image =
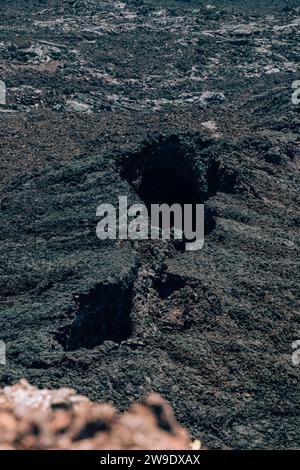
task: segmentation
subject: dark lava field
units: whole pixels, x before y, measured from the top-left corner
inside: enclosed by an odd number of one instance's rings
[[[178,421],[209,448],[258,449],[294,449],[300,447],[300,366],[292,362],[293,342],[300,339],[299,292],[300,162],[299,155],[300,105],[292,104],[293,82],[300,79],[300,1],[181,0],[68,0],[0,0],[0,78],[7,86],[7,102],[0,106],[0,301],[0,340],[6,342],[7,363],[0,366],[1,386],[14,383],[23,377],[39,387],[70,387],[94,399],[112,403],[123,410],[152,391],[158,392],[172,404]],[[202,251],[185,251],[176,241],[100,240],[96,237],[96,207],[102,203],[116,204],[120,195],[126,195],[131,203],[143,201],[148,205],[159,184],[163,198],[178,181],[178,202],[185,200],[182,188],[189,186],[195,201],[205,205],[205,243]]]

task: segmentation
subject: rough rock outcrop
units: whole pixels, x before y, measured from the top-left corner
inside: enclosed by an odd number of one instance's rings
[[[40,389],[31,386],[25,379],[14,385],[0,390],[0,450],[29,450],[37,449],[82,450],[165,450],[182,450],[191,448],[191,442],[187,432],[177,424],[170,406],[156,394],[152,394],[141,404],[135,404],[129,411],[122,414],[118,413],[113,406],[106,404],[93,403],[85,397],[76,394],[74,390],[65,388],[56,390]]]

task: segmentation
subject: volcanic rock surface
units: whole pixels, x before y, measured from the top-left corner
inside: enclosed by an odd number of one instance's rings
[[[0,367],[1,385],[11,385],[23,377],[39,387],[70,387],[97,400],[114,403],[120,411],[154,391],[169,399],[178,420],[194,437],[203,439],[207,447],[254,448],[299,448],[299,368],[292,364],[292,341],[299,339],[299,122],[299,107],[291,102],[293,80],[299,79],[299,3],[278,1],[144,1],[43,1],[3,2],[0,20],[0,73],[7,86],[7,104],[0,106],[1,191],[0,264],[0,339],[6,343],[7,364]],[[102,203],[117,204],[119,195],[126,195],[130,204],[143,201],[149,204],[163,173],[163,196],[171,199],[174,186],[190,189],[195,202],[205,203],[206,236],[203,250],[187,252],[174,242],[98,240],[96,236],[96,207]],[[184,201],[185,191],[178,190],[178,197]]]
[[[94,403],[83,396],[76,394],[74,390],[65,388],[56,390],[38,389],[30,385],[26,380],[22,379],[18,384],[0,390],[0,450],[7,450],[144,450],[187,450],[191,449],[192,444],[186,431],[177,424],[170,406],[156,394],[152,394],[142,404],[136,404],[127,412],[120,414],[111,405]]]

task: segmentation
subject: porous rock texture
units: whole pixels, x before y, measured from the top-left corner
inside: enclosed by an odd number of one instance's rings
[[[74,390],[65,388],[56,390],[38,389],[30,385],[26,380],[22,379],[19,383],[0,390],[0,450],[186,450],[191,449],[191,442],[187,432],[177,424],[170,406],[157,394],[150,395],[143,403],[132,406],[130,410],[120,415],[112,405],[95,403],[82,396],[76,394]]]
[[[24,3],[15,0],[1,11],[0,70],[8,90],[7,106],[1,106],[0,139],[1,162],[0,291],[1,298],[0,339],[6,343],[6,366],[0,365],[1,385],[11,385],[23,377],[41,388],[71,387],[93,399],[112,403],[122,411],[154,390],[169,400],[181,425],[189,430],[193,438],[201,438],[209,448],[299,448],[299,368],[292,363],[292,343],[299,338],[299,129],[299,106],[292,104],[292,83],[299,78],[299,3],[290,1],[214,1],[136,0],[124,2],[90,0],[41,2],[34,0]],[[130,203],[143,201],[148,205],[159,187],[159,197],[172,199],[175,186],[182,202],[188,186],[193,201],[205,203],[206,236],[203,250],[185,253],[183,245],[170,242],[98,240],[96,236],[96,207],[101,203],[117,203],[119,195],[126,195]]]

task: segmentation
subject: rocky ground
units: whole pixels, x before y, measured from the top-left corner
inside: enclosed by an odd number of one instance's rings
[[[91,402],[85,397],[76,394],[74,390],[65,388],[56,390],[38,389],[30,385],[24,379],[17,384],[0,390],[0,450],[145,450],[149,449],[160,450],[188,450],[201,447],[201,441],[191,442],[186,431],[177,424],[170,406],[157,395],[153,394],[140,404],[136,404],[127,412],[120,414],[112,406]]]
[[[293,340],[300,339],[299,316],[299,107],[291,103],[293,81],[300,79],[299,66],[300,5],[298,1],[210,1],[67,1],[2,1],[0,23],[0,77],[7,85],[7,104],[0,106],[1,192],[0,262],[1,338],[7,345],[7,364],[0,369],[2,385],[12,384],[24,377],[39,386],[52,388],[66,386],[123,410],[153,390],[169,400],[181,425],[187,427],[193,438],[201,438],[208,447],[253,448],[299,448],[299,369],[291,361]],[[175,243],[99,241],[95,235],[97,206],[102,202],[116,203],[118,195],[127,195],[130,202],[149,202],[162,173],[165,183],[160,185],[162,197],[169,199],[171,189],[179,182],[189,185],[195,202],[205,202],[206,238],[203,250],[188,253]],[[179,203],[185,199],[184,191],[178,190]]]

